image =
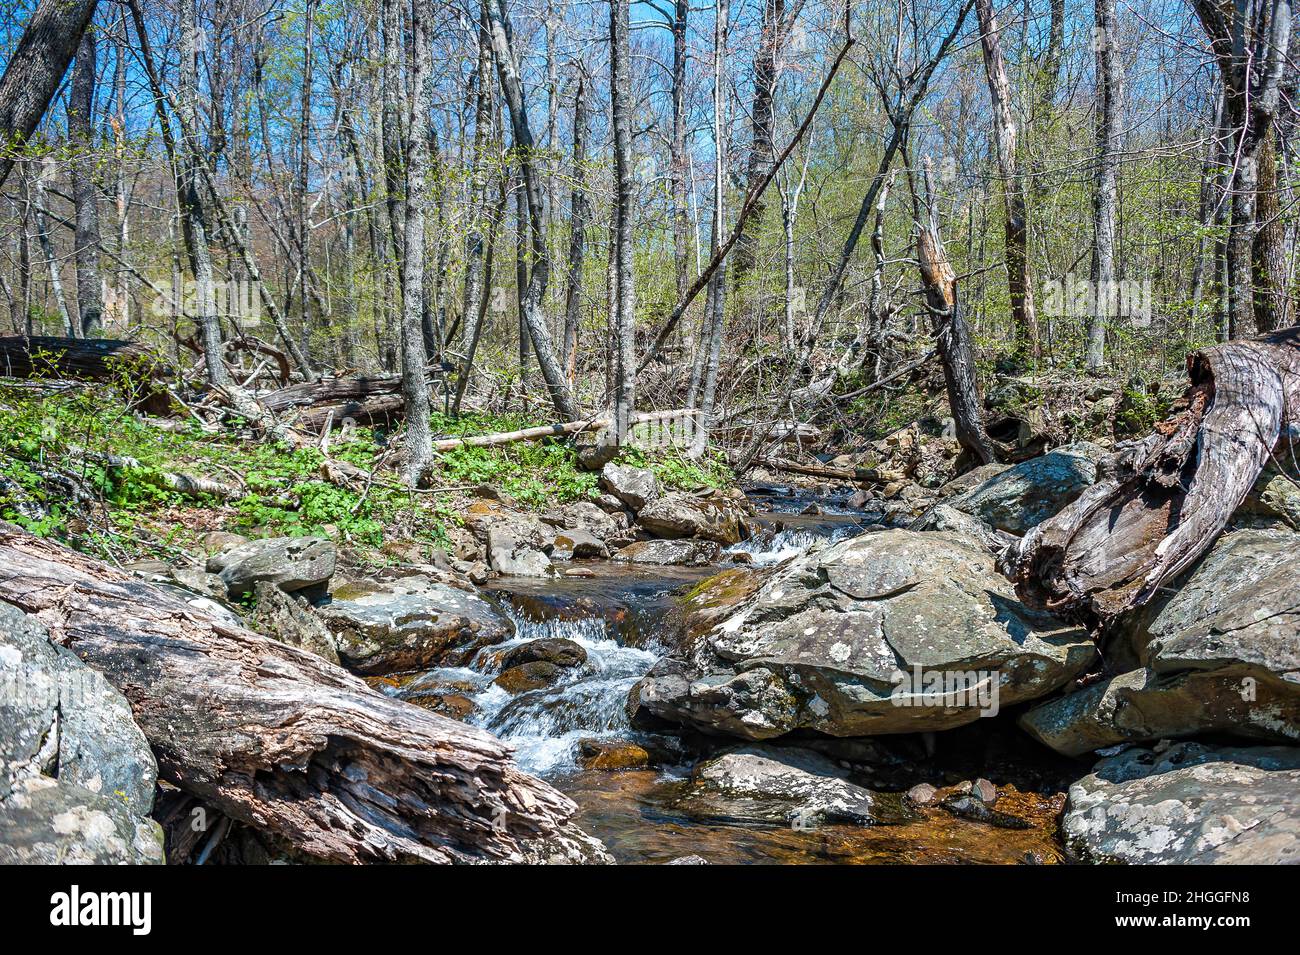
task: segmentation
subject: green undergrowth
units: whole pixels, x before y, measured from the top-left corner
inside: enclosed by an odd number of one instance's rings
[[[378,549],[387,541],[408,540],[441,546],[477,487],[487,484],[509,495],[523,508],[540,509],[597,495],[598,475],[580,468],[573,446],[564,440],[523,441],[492,447],[462,447],[439,455],[431,487],[411,493],[394,470],[375,466],[389,450],[386,436],[361,428],[330,444],[329,457],[375,474],[372,481],[357,477],[346,487],[322,478],[324,455],[317,447],[291,449],[270,441],[250,441],[231,433],[207,433],[193,420],[166,431],[131,413],[111,387],[87,386],[54,392],[0,385],[0,517],[37,533],[116,557],[162,556],[193,545],[205,530],[219,528],[255,536],[326,534],[380,560]],[[666,488],[690,490],[728,485],[734,478],[717,457],[691,462],[675,452],[625,450],[624,461],[652,468]],[[431,425],[439,436],[462,436],[516,430],[538,424],[521,416],[472,414],[453,420],[436,415]],[[240,489],[236,497],[182,494],[168,485],[167,473],[200,476]]]

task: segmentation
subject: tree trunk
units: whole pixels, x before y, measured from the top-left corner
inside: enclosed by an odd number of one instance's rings
[[[542,198],[533,156],[535,148],[517,63],[512,49],[503,0],[482,0],[488,6],[493,47],[499,79],[509,112],[524,185],[532,238],[532,262],[525,304],[525,319],[543,378],[556,411],[564,418],[576,418],[576,406],[564,377],[563,369],[555,355],[551,337],[542,309],[549,269],[543,222]]]
[[[585,95],[585,77],[579,69],[574,99],[571,206],[564,330],[562,356],[567,378],[572,388],[576,379],[576,360],[582,308],[583,273],[585,258],[586,229],[589,221],[590,211],[586,190],[586,153],[587,121]]]
[[[37,236],[49,275],[51,288],[64,330],[71,337],[76,337],[77,327],[69,308],[62,281],[60,263],[55,251],[49,232],[49,220],[46,181],[52,171],[52,161],[47,159],[40,162],[39,169],[32,183],[36,207]]]
[[[1287,320],[1289,291],[1285,228],[1279,191],[1276,148],[1277,132],[1275,127],[1264,135],[1259,154],[1259,178],[1257,190],[1256,216],[1257,228],[1252,249],[1256,323],[1260,332],[1269,332],[1284,326]]]
[[[725,320],[726,273],[719,268],[713,276],[704,314],[701,319],[701,335],[693,380],[698,383],[698,400],[690,402],[697,410],[692,441],[688,453],[695,458],[702,456],[707,447],[710,426],[716,400],[717,382]],[[728,129],[726,89],[726,68],[729,8],[728,0],[717,0],[715,15],[713,96],[715,161],[714,166],[714,194],[711,248],[715,256],[722,248],[722,232],[725,226],[727,175]]]
[[[1116,286],[1115,252],[1118,210],[1117,182],[1120,127],[1120,71],[1122,64],[1119,53],[1116,14],[1116,0],[1096,0],[1094,44],[1096,56],[1096,131],[1097,163],[1093,201],[1094,251],[1092,274],[1094,308],[1088,324],[1086,366],[1091,371],[1099,371],[1105,364],[1106,323],[1112,316],[1111,304],[1117,300],[1112,293]]]
[[[4,184],[17,158],[9,146],[25,144],[36,129],[55,94],[89,24],[96,8],[97,0],[40,0],[0,78],[0,144],[5,147],[0,153],[0,187]]]
[[[678,301],[685,296],[688,286],[689,233],[686,142],[687,138],[686,74],[688,59],[687,35],[689,11],[689,0],[675,0],[671,25],[673,44],[672,77],[672,134],[670,148],[672,211],[672,227],[674,246],[674,266]]]
[[[296,191],[295,226],[298,242],[298,293],[300,317],[300,349],[304,359],[309,362],[311,353],[310,276],[311,233],[308,196],[310,173],[314,39],[315,0],[306,0],[303,16],[304,38],[299,122],[298,163]]]
[[[775,157],[774,99],[779,72],[779,57],[786,36],[804,1],[794,0],[792,9],[787,12],[785,0],[764,0],[762,32],[752,66],[753,92],[751,106],[751,142],[746,175],[746,189],[751,191],[773,165]],[[757,264],[759,237],[765,206],[760,198],[737,243],[733,263],[733,285],[738,290]]]
[[[476,84],[475,125],[469,199],[470,224],[465,242],[464,286],[461,325],[461,361],[460,380],[465,383],[473,373],[473,359],[480,331],[479,323],[484,290],[485,252],[485,219],[488,208],[487,191],[489,177],[487,165],[493,114],[492,57],[490,27],[485,4],[480,11]],[[463,393],[464,384],[460,384],[457,389]]]
[[[1027,245],[1028,226],[1024,184],[1017,171],[1017,130],[1011,107],[1009,82],[1001,48],[1000,29],[990,0],[975,0],[987,77],[994,114],[993,130],[1004,193],[1005,209],[1005,251],[1012,316],[1015,328],[1016,351],[1036,362],[1040,356],[1040,344],[1032,288],[1032,278]]]
[[[1261,147],[1269,135],[1279,107],[1281,77],[1284,71],[1291,32],[1291,0],[1264,0],[1253,4],[1221,5],[1213,0],[1193,0],[1193,5],[1217,60],[1224,87],[1224,113],[1231,135],[1231,158],[1234,171],[1229,185],[1232,198],[1225,252],[1228,298],[1226,338],[1231,339],[1252,335],[1257,327],[1253,282],[1254,246],[1259,222],[1257,199]]]
[[[939,230],[930,164],[927,156],[925,174],[928,214],[926,223],[917,223],[917,254],[923,286],[943,368],[947,392],[958,441],[983,465],[996,460],[995,448],[985,429],[975,367],[974,351],[969,328],[962,313],[957,293],[956,276],[948,260]]]
[[[616,267],[618,276],[615,317],[615,377],[614,400],[615,440],[620,446],[627,442],[635,403],[637,369],[635,347],[635,307],[636,293],[633,257],[635,189],[632,165],[632,87],[630,66],[629,15],[629,0],[610,0],[611,90],[615,162]]]
[[[430,416],[430,394],[422,324],[426,250],[425,231],[430,189],[429,133],[432,120],[432,38],[431,11],[425,3],[412,4],[411,28],[410,111],[407,122],[406,181],[406,208],[402,267],[404,295],[401,330],[403,395],[406,409],[407,480],[414,487],[424,480],[432,463]]]
[[[575,807],[548,785],[517,770],[506,746],[487,733],[375,692],[357,678],[315,656],[219,619],[148,583],[7,524],[0,524],[0,598],[39,618],[55,641],[105,677],[124,695],[157,758],[160,778],[302,855],[329,862],[460,862],[478,860],[519,861],[525,842],[559,832]]]
[[[1197,560],[1213,543],[1253,486],[1276,447],[1300,424],[1300,327],[1292,327],[1257,339],[1234,341],[1198,351],[1187,359],[1191,383],[1176,411],[1146,438],[1131,444],[1103,467],[1098,481],[1058,514],[1031,530],[1008,557],[1021,598],[1035,606],[1105,622],[1148,601],[1169,581]]]
[[[74,234],[78,309],[81,333],[84,337],[97,335],[102,325],[103,299],[99,258],[100,236],[95,175],[93,117],[96,74],[96,43],[94,30],[87,29],[83,35],[77,54],[72,77],[68,115],[69,136],[74,152],[72,171],[76,229]]]

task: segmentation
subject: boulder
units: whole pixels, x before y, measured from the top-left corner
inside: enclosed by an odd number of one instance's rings
[[[551,541],[551,556],[556,559],[564,560],[581,559],[603,559],[609,557],[609,549],[605,541],[586,530],[578,529],[557,531]]]
[[[1100,446],[1087,442],[1077,442],[1028,460],[995,474],[979,484],[949,499],[947,503],[960,510],[978,517],[993,528],[1020,535],[1058,512],[1096,481],[1098,461],[1106,454]]]
[[[1295,478],[1295,466],[1285,463],[1280,468],[1276,458],[1266,465],[1240,509],[1245,513],[1274,520],[1294,530],[1300,530],[1300,485]],[[1300,452],[1300,447],[1293,445],[1291,453]],[[1289,455],[1283,453],[1284,462]]]
[[[253,592],[256,582],[263,581],[274,584],[288,593],[324,585],[333,574],[336,566],[336,547],[328,539],[317,537],[282,537],[247,541],[209,557],[206,571],[220,575],[232,600]]]
[[[34,776],[17,781],[0,803],[0,865],[65,865],[69,864],[108,865],[162,864],[164,860],[164,839],[160,827],[152,819],[131,812],[114,796],[93,792],[48,776]]]
[[[1121,743],[1138,743],[1210,733],[1219,733],[1258,739],[1293,743],[1300,739],[1300,695],[1272,681],[1249,683],[1250,678],[1227,673],[1187,671],[1163,675],[1144,668],[1133,670],[1032,709],[1021,716],[1019,725],[1035,738],[1065,756],[1080,756]]]
[[[807,749],[749,746],[702,763],[694,770],[691,786],[674,801],[674,808],[694,817],[738,822],[792,825],[797,828],[811,828],[825,824],[873,825],[902,823],[912,818],[899,796],[876,793],[849,780],[849,773],[819,753]]]
[[[541,638],[524,643],[507,651],[502,658],[501,664],[502,670],[537,661],[543,661],[562,667],[573,667],[582,665],[587,659],[587,652],[581,645],[572,640],[561,638]]]
[[[637,515],[638,521],[645,529],[662,538],[699,538],[714,541],[724,545],[734,544],[749,537],[744,513],[734,501],[724,498],[701,498],[681,492],[674,492],[660,497],[640,510]]]
[[[509,693],[515,695],[550,686],[557,682],[562,676],[562,668],[550,662],[538,660],[511,667],[503,671],[493,682]]]
[[[0,833],[0,863],[53,863],[63,861],[112,863],[163,862],[161,830],[150,819],[157,779],[156,762],[125,698],[98,672],[89,668],[70,652],[51,643],[44,625],[13,606],[0,602]]]
[[[650,752],[638,744],[627,740],[605,740],[589,738],[578,740],[578,761],[584,769],[613,771],[642,768],[648,766],[651,762]]]
[[[651,470],[611,462],[603,466],[600,476],[600,488],[613,495],[633,512],[638,513],[646,506],[659,498],[660,488],[656,477]]]
[[[643,564],[662,565],[701,566],[716,562],[721,552],[720,546],[716,542],[693,540],[667,540],[659,539],[633,542],[621,548],[614,556],[614,560]]]
[[[1142,742],[1214,732],[1279,742],[1300,742],[1300,543],[1300,537],[1290,531],[1243,529],[1225,534],[1201,560],[1158,599],[1115,622],[1111,636],[1111,660],[1128,662],[1132,669],[1095,686],[1034,709],[1022,717],[1021,725],[1039,740],[1070,756],[1122,742]]]
[[[566,530],[581,530],[605,542],[626,528],[626,514],[619,507],[618,512],[621,516],[621,522],[593,501],[583,500],[563,505],[554,516],[558,526]]]
[[[497,607],[473,591],[425,577],[408,577],[380,584],[352,585],[336,590],[329,602],[319,608],[319,613],[334,636],[340,660],[347,668],[361,674],[380,674],[463,662],[475,649],[507,639],[514,633],[512,624]]]
[[[512,526],[493,526],[488,531],[487,543],[489,564],[494,571],[505,576],[543,577],[551,575],[552,567],[550,559],[545,552],[520,537]]]
[[[336,665],[341,665],[334,637],[324,622],[308,603],[264,581],[259,581],[255,586],[256,609],[249,615],[248,625],[261,634],[312,653]]]
[[[885,530],[856,537],[795,559],[778,569],[739,609],[704,637],[694,660],[664,658],[633,691],[629,706],[701,730],[760,740],[803,729],[838,737],[939,730],[964,725],[1011,704],[1044,696],[1082,672],[1097,655],[1087,631],[1025,607],[995,568],[993,558],[976,543],[950,533]]]
[[[1090,860],[1150,864],[1300,864],[1300,749],[1281,747],[1214,748],[1191,742],[1176,744],[1162,751],[1134,747],[1099,762],[1089,775],[1070,787],[1062,834],[1073,851]]]

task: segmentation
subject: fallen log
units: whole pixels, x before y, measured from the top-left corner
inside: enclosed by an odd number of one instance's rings
[[[594,418],[534,427],[514,431],[462,437],[438,439],[433,442],[433,449],[437,452],[453,450],[459,447],[478,447],[495,446],[522,441],[539,440],[549,437],[558,437],[588,431],[599,431],[613,426],[613,419],[609,417]],[[693,412],[687,409],[642,413],[632,416],[631,426],[645,424],[692,420]]]
[[[126,340],[69,338],[45,336],[0,336],[0,375],[18,378],[67,378],[100,381],[126,381],[132,388],[131,402],[150,415],[169,416],[173,409],[166,383],[172,372],[159,356],[142,343]]]
[[[54,639],[102,674],[126,697],[158,760],[160,778],[303,855],[333,862],[398,861],[452,862],[520,859],[528,842],[559,832],[576,808],[564,795],[513,766],[507,746],[486,732],[379,694],[346,672],[309,653],[266,638],[210,614],[153,585],[5,523],[0,523],[0,598],[39,618]]]
[[[364,399],[308,408],[302,412],[294,422],[296,428],[319,433],[330,419],[339,423],[349,420],[359,426],[390,425],[404,416],[404,397],[400,394],[378,395]]]
[[[1275,448],[1300,421],[1300,326],[1253,339],[1229,342],[1199,351],[1188,358],[1190,385],[1171,416],[1156,426],[1154,433],[1124,449],[1123,453],[1105,462],[1100,480],[1054,517],[1032,529],[1008,552],[1007,567],[1023,600],[1037,607],[1105,623],[1124,611],[1145,604],[1163,585],[1192,564],[1211,546],[1250,491]]]
[[[362,376],[334,378],[288,386],[257,396],[260,403],[270,411],[277,413],[323,405],[334,405],[345,402],[360,401],[374,396],[399,394],[401,387],[400,375],[386,376]]]

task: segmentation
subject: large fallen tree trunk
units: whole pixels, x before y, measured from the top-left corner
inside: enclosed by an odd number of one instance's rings
[[[1022,599],[1041,608],[1092,618],[1103,624],[1122,612],[1146,603],[1163,585],[1198,559],[1213,543],[1252,488],[1276,447],[1300,424],[1300,326],[1252,340],[1233,341],[1196,352],[1187,360],[1191,384],[1173,414],[1149,435],[1106,463],[1101,478],[1072,504],[1028,533],[1009,554],[1010,569]]]
[[[85,339],[39,336],[0,336],[0,375],[19,378],[66,378],[100,381],[124,381],[133,389],[132,401],[147,414],[167,416],[173,408],[166,383],[172,372],[157,354],[138,342],[109,339]]]
[[[362,426],[391,423],[404,415],[404,406],[400,376],[372,376],[342,377],[289,386],[262,395],[258,398],[264,407],[276,414],[297,411],[296,427],[308,431],[319,431],[330,419],[337,423],[349,419]]]
[[[282,413],[290,410],[336,404],[349,401],[360,401],[374,396],[399,394],[401,386],[400,375],[385,376],[362,376],[325,379],[315,382],[294,385],[259,395],[259,400],[264,407],[275,413]]]
[[[520,858],[523,843],[558,832],[576,808],[564,795],[513,766],[506,746],[486,732],[379,694],[346,672],[313,655],[227,623],[150,584],[135,579],[95,560],[0,522],[0,599],[36,615],[56,639],[123,692],[158,759],[160,777],[301,854],[337,862],[514,860]]]

